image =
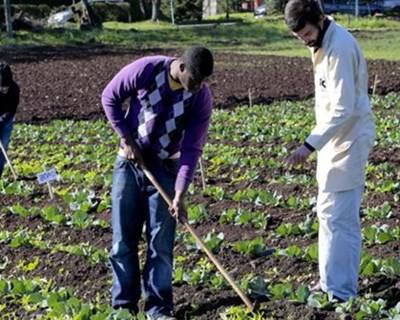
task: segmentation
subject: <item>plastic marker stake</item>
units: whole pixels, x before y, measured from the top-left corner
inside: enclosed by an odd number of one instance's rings
[[[58,179],[58,176],[55,167],[52,167],[49,171],[48,169],[47,171],[45,166],[44,169],[45,171],[37,175],[39,185],[40,184],[44,184],[45,182],[48,186],[50,198],[52,199],[55,197],[54,196],[51,184],[50,182]]]

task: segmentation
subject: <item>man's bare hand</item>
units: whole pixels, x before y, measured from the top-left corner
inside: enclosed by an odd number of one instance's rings
[[[137,165],[141,166],[144,164],[142,156],[140,151],[137,145],[130,135],[122,138],[123,149],[125,154],[129,160],[133,160]]]
[[[169,209],[170,212],[173,217],[178,221],[179,221],[183,222],[187,220],[187,214],[186,207],[184,203],[184,197],[182,193],[177,192],[172,202],[172,204]]]

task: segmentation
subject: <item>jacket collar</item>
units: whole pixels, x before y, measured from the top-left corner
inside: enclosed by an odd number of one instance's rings
[[[323,32],[324,32],[321,46],[316,50],[312,50],[312,57],[313,63],[314,65],[318,64],[320,60],[321,60],[329,45],[333,36],[336,24],[333,18],[329,16],[326,16],[327,22],[328,23],[324,23],[324,25]],[[324,31],[325,28],[325,33]]]

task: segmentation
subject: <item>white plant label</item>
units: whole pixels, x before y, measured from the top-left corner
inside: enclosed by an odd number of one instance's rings
[[[39,184],[43,184],[58,179],[58,176],[55,167],[54,167],[49,170],[43,172],[37,175],[38,181]]]

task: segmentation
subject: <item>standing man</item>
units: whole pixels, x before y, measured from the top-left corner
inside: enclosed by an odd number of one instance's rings
[[[356,295],[360,261],[361,239],[360,217],[359,212],[365,181],[365,169],[368,156],[373,146],[375,135],[375,126],[368,96],[368,81],[366,63],[358,45],[353,36],[330,17],[324,15],[317,2],[313,0],[290,0],[285,9],[285,19],[288,26],[295,36],[311,49],[314,69],[316,125],[304,142],[288,159],[289,164],[293,165],[305,162],[313,151],[317,151],[317,173],[318,189],[317,212],[319,220],[319,267],[320,277],[319,288],[333,295],[337,299],[345,301]]]
[[[213,56],[207,48],[200,46],[194,46],[187,49],[180,58],[161,56],[144,57],[126,66],[112,79],[103,92],[102,101],[105,112],[113,128],[121,138],[121,145],[116,161],[113,175],[112,198],[112,211],[113,245],[110,257],[113,272],[112,303],[114,308],[128,308],[135,314],[138,310],[137,304],[141,294],[141,282],[138,253],[138,243],[142,233],[143,223],[146,222],[147,254],[143,274],[143,292],[145,299],[145,311],[149,319],[173,319],[172,270],[176,219],[185,219],[184,196],[193,177],[197,162],[205,142],[212,109],[212,97],[208,86],[203,82],[213,73]],[[169,209],[162,197],[146,178],[141,168],[140,164],[145,164],[173,199],[173,204]],[[130,97],[130,106],[125,114],[122,108],[122,103]]]
[[[8,64],[4,62],[0,62],[0,141],[4,149],[7,150],[11,136],[12,131],[14,122],[14,118],[19,101],[20,91],[19,87],[13,79],[12,71]],[[5,155],[0,150],[0,177],[1,177],[6,161]]]

